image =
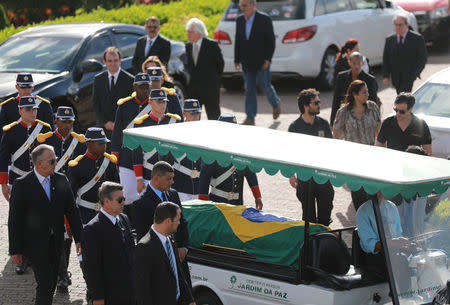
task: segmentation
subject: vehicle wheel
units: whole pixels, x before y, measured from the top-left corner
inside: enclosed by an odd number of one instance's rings
[[[243,80],[240,78],[226,78],[221,81],[223,87],[228,91],[239,91],[242,89],[243,85]]]
[[[196,295],[196,304],[199,305],[222,305],[222,303],[220,300],[213,292],[209,291],[202,291]]]
[[[336,63],[336,57],[337,51],[334,49],[330,47],[326,51],[323,57],[321,65],[321,70],[318,79],[319,85],[321,89],[329,90],[333,88],[334,84],[334,70]]]
[[[180,102],[183,103],[183,102],[186,97],[186,90],[184,86],[180,81],[176,80],[174,80],[173,85],[174,83],[174,88],[179,97]]]

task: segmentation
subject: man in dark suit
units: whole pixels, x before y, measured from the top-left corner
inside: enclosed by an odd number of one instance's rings
[[[207,38],[208,33],[205,24],[199,18],[191,18],[186,25],[186,29],[189,42],[186,45],[186,53],[187,61],[186,68],[190,75],[190,81],[188,87],[188,97],[197,99],[201,104],[205,106],[206,113],[209,120],[217,120],[220,115],[220,96],[221,76],[224,66],[224,60],[220,49],[216,41]]]
[[[189,288],[183,273],[178,255],[177,247],[169,237],[176,232],[181,218],[181,209],[178,205],[171,202],[163,202],[156,207],[154,217],[154,223],[146,234],[138,243],[135,251],[136,287],[136,297],[138,305],[159,304],[169,305],[184,304],[195,304],[190,288]]]
[[[378,87],[375,77],[370,74],[368,74],[362,70],[363,62],[363,56],[358,52],[353,52],[349,57],[348,61],[351,69],[341,72],[337,75],[333,99],[332,110],[330,120],[330,125],[332,126],[334,122],[336,114],[344,100],[347,93],[347,90],[352,81],[357,79],[361,80],[365,82],[368,88],[369,94],[369,100],[370,100],[376,103],[380,106],[379,99],[377,95]]]
[[[169,40],[165,37],[159,34],[160,26],[160,22],[158,18],[154,16],[146,18],[145,29],[148,36],[143,36],[138,39],[137,42],[132,62],[132,65],[134,73],[142,72],[141,71],[142,64],[149,56],[153,55],[157,56],[163,64],[167,67],[170,58],[171,50],[171,45]]]
[[[385,43],[383,57],[383,83],[388,86],[391,82],[396,89],[398,95],[401,92],[411,92],[415,79],[420,78],[420,74],[424,68],[427,61],[427,53],[424,39],[419,33],[409,30],[407,16],[402,13],[394,17],[395,34],[388,36]]]
[[[20,265],[24,255],[30,260],[37,284],[35,305],[50,305],[52,302],[57,280],[58,269],[64,236],[64,215],[68,218],[77,249],[77,255],[81,255],[80,237],[81,233],[81,223],[79,213],[75,206],[74,197],[67,179],[63,174],[55,173],[56,157],[53,149],[50,145],[41,144],[32,151],[31,155],[34,166],[34,170],[15,180],[12,190],[8,223],[9,239],[9,253],[14,263]]]
[[[107,68],[107,70],[96,75],[94,80],[93,91],[93,104],[96,114],[97,122],[97,126],[105,129],[107,137],[110,138],[114,127],[114,123],[118,99],[129,96],[133,91],[133,85],[134,77],[130,74],[120,68],[121,62],[121,55],[119,51],[116,47],[108,47],[104,53],[104,63]]]
[[[111,182],[104,182],[99,189],[99,202],[101,206],[100,212],[90,221],[84,229],[85,250],[84,255],[86,262],[88,275],[87,280],[88,289],[94,305],[134,305],[134,241],[131,231],[131,227],[127,216],[122,213],[124,207],[125,199],[123,195],[123,186],[117,183]]]
[[[172,189],[174,173],[173,167],[168,163],[164,161],[157,161],[152,170],[151,179],[144,193],[141,198],[133,203],[132,212],[133,210],[133,224],[136,230],[137,240],[140,240],[148,231],[152,223],[156,207],[158,204],[164,201],[170,201],[175,203],[181,207],[181,203],[177,191]],[[175,240],[180,251],[180,256],[182,262],[187,253],[187,248],[189,241],[189,237],[187,229],[187,222],[182,215],[180,226],[175,235]]]
[[[246,93],[245,98],[245,109],[247,117],[243,123],[245,125],[254,125],[257,112],[256,86],[258,82],[260,89],[264,91],[273,109],[272,113],[274,120],[278,118],[281,110],[280,106],[280,102],[274,87],[271,83],[270,65],[275,48],[275,37],[272,22],[269,16],[255,9],[255,0],[240,0],[240,7],[243,13],[236,20],[235,50],[234,57],[235,67],[237,71],[241,71],[241,64],[244,73],[245,89]]]

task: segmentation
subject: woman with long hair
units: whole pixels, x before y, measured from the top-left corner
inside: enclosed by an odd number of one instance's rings
[[[369,145],[374,145],[376,136],[381,124],[380,113],[379,108],[375,102],[368,100],[369,95],[367,86],[365,82],[360,80],[355,80],[350,84],[343,104],[337,113],[333,128],[333,137],[338,139],[343,138],[348,141]],[[356,211],[368,198],[366,193],[363,188],[357,191],[352,191],[352,200]]]
[[[161,85],[163,87],[169,88],[173,88],[174,87],[173,83],[173,79],[171,78],[167,72],[166,67],[162,63],[158,57],[159,56],[150,56],[143,62],[142,67],[142,72],[145,73],[147,72],[147,68],[152,67],[160,67],[162,70],[163,77],[163,81]]]

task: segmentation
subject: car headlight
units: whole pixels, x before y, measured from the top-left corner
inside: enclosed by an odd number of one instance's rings
[[[441,6],[443,7],[440,7],[430,11],[430,19],[434,19],[443,18],[448,16],[447,11],[447,7],[445,6]]]

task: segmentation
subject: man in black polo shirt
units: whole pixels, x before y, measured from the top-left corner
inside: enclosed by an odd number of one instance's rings
[[[425,121],[419,118],[412,113],[413,108],[415,103],[415,99],[413,95],[409,93],[402,92],[397,97],[394,103],[394,110],[396,114],[385,119],[383,122],[377,137],[376,146],[385,147],[401,151],[405,151],[409,145],[421,146],[426,151],[428,155],[432,155],[432,148],[431,144],[432,140],[429,128]]]
[[[329,181],[323,184],[318,184],[311,177],[310,181],[300,181],[295,175],[290,178],[290,185],[297,190],[296,194],[302,205],[302,219],[328,226],[331,222],[331,213],[333,206],[334,190]],[[301,113],[300,117],[290,125],[288,131],[293,132],[322,137],[332,138],[331,130],[328,121],[318,116],[320,112],[320,107],[319,92],[314,89],[305,89],[300,92],[297,97],[299,109]],[[309,205],[309,211],[306,209],[309,192],[313,197]],[[317,203],[317,217],[316,214],[316,201]]]

